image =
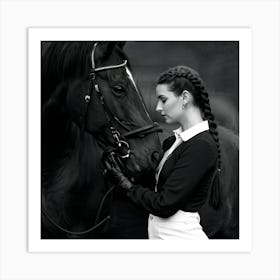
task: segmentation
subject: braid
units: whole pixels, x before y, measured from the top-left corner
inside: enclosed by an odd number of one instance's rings
[[[182,66],[178,66],[169,69],[158,78],[157,84],[169,84],[171,90],[175,92],[178,96],[181,95],[182,91],[186,89],[191,92],[194,99],[194,103],[199,107],[203,115],[203,119],[208,121],[209,125],[209,131],[212,137],[215,142],[217,149],[218,156],[217,161],[217,169],[213,179],[212,190],[210,194],[210,202],[214,208],[219,208],[221,203],[221,192],[219,179],[220,175],[221,167],[221,154],[219,137],[217,129],[217,125],[213,114],[210,105],[209,97],[203,81],[200,77],[198,73],[190,67]]]
[[[192,73],[188,73],[188,78],[194,86],[196,90],[196,92],[201,94],[196,94],[195,98],[197,101],[198,105],[201,109],[205,120],[208,120],[209,126],[209,131],[213,138],[216,144],[218,153],[218,169],[220,172],[221,166],[221,154],[219,138],[217,128],[217,124],[216,124],[214,116],[211,109],[210,104],[208,93],[206,90],[202,80],[198,77],[193,75]]]

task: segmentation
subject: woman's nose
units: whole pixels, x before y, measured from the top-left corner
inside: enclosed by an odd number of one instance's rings
[[[162,107],[160,103],[161,102],[158,102],[156,107],[156,111],[159,112],[163,111],[162,110]]]

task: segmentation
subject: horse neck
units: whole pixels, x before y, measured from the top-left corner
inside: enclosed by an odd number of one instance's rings
[[[73,187],[78,188],[93,180],[94,176],[100,176],[101,151],[97,144],[96,139],[90,134],[78,127],[69,117],[66,111],[60,108],[50,108],[44,107],[42,118],[42,171],[45,178],[43,181],[49,186],[64,190]]]
[[[60,121],[55,123],[52,122],[47,125],[49,134],[56,133],[54,138],[56,141],[56,149],[49,141],[44,141],[47,148],[46,154],[50,154],[42,160],[42,198],[48,213],[58,221],[64,225],[68,221],[79,226],[80,222],[83,226],[90,224],[95,217],[103,195],[105,186],[103,177],[100,166],[102,152],[98,146],[95,138],[87,132],[81,130],[72,122],[66,119]]]

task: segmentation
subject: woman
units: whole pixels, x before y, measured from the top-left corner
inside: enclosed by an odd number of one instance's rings
[[[156,178],[157,182],[154,191],[139,185],[135,185],[122,173],[113,156],[109,157],[104,163],[115,184],[126,190],[126,194],[133,202],[149,211],[148,233],[150,239],[208,239],[200,224],[199,211],[208,198],[211,205],[215,208],[220,207],[219,175],[221,164],[219,141],[216,124],[209,103],[208,94],[200,77],[197,72],[187,66],[177,66],[166,71],[159,77],[156,88],[156,94],[158,101],[156,109],[164,118],[167,124],[178,124],[179,128],[174,131],[174,135],[163,142],[164,155],[160,162],[156,171]]]

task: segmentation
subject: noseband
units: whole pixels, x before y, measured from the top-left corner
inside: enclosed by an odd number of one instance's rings
[[[98,72],[116,69],[125,68],[127,64],[127,60],[120,64],[101,67],[95,67],[95,61],[94,59],[95,53],[98,43],[95,43],[91,54],[91,69],[90,74],[91,84],[91,88],[89,92],[89,95],[85,95],[84,99],[87,104],[86,114],[85,119],[86,124],[87,119],[89,104],[94,91],[95,91],[103,107],[109,126],[110,130],[118,151],[125,151],[125,154],[118,153],[121,158],[128,158],[130,155],[130,148],[129,144],[126,140],[129,138],[144,137],[152,133],[161,132],[162,130],[157,123],[153,122],[152,124],[132,130],[131,130],[114,115],[106,103],[103,95],[98,85],[96,77],[96,73]],[[121,134],[115,126],[114,123],[115,122],[120,125],[127,133]],[[150,120],[152,121],[145,107],[143,100],[141,99],[144,108]]]

